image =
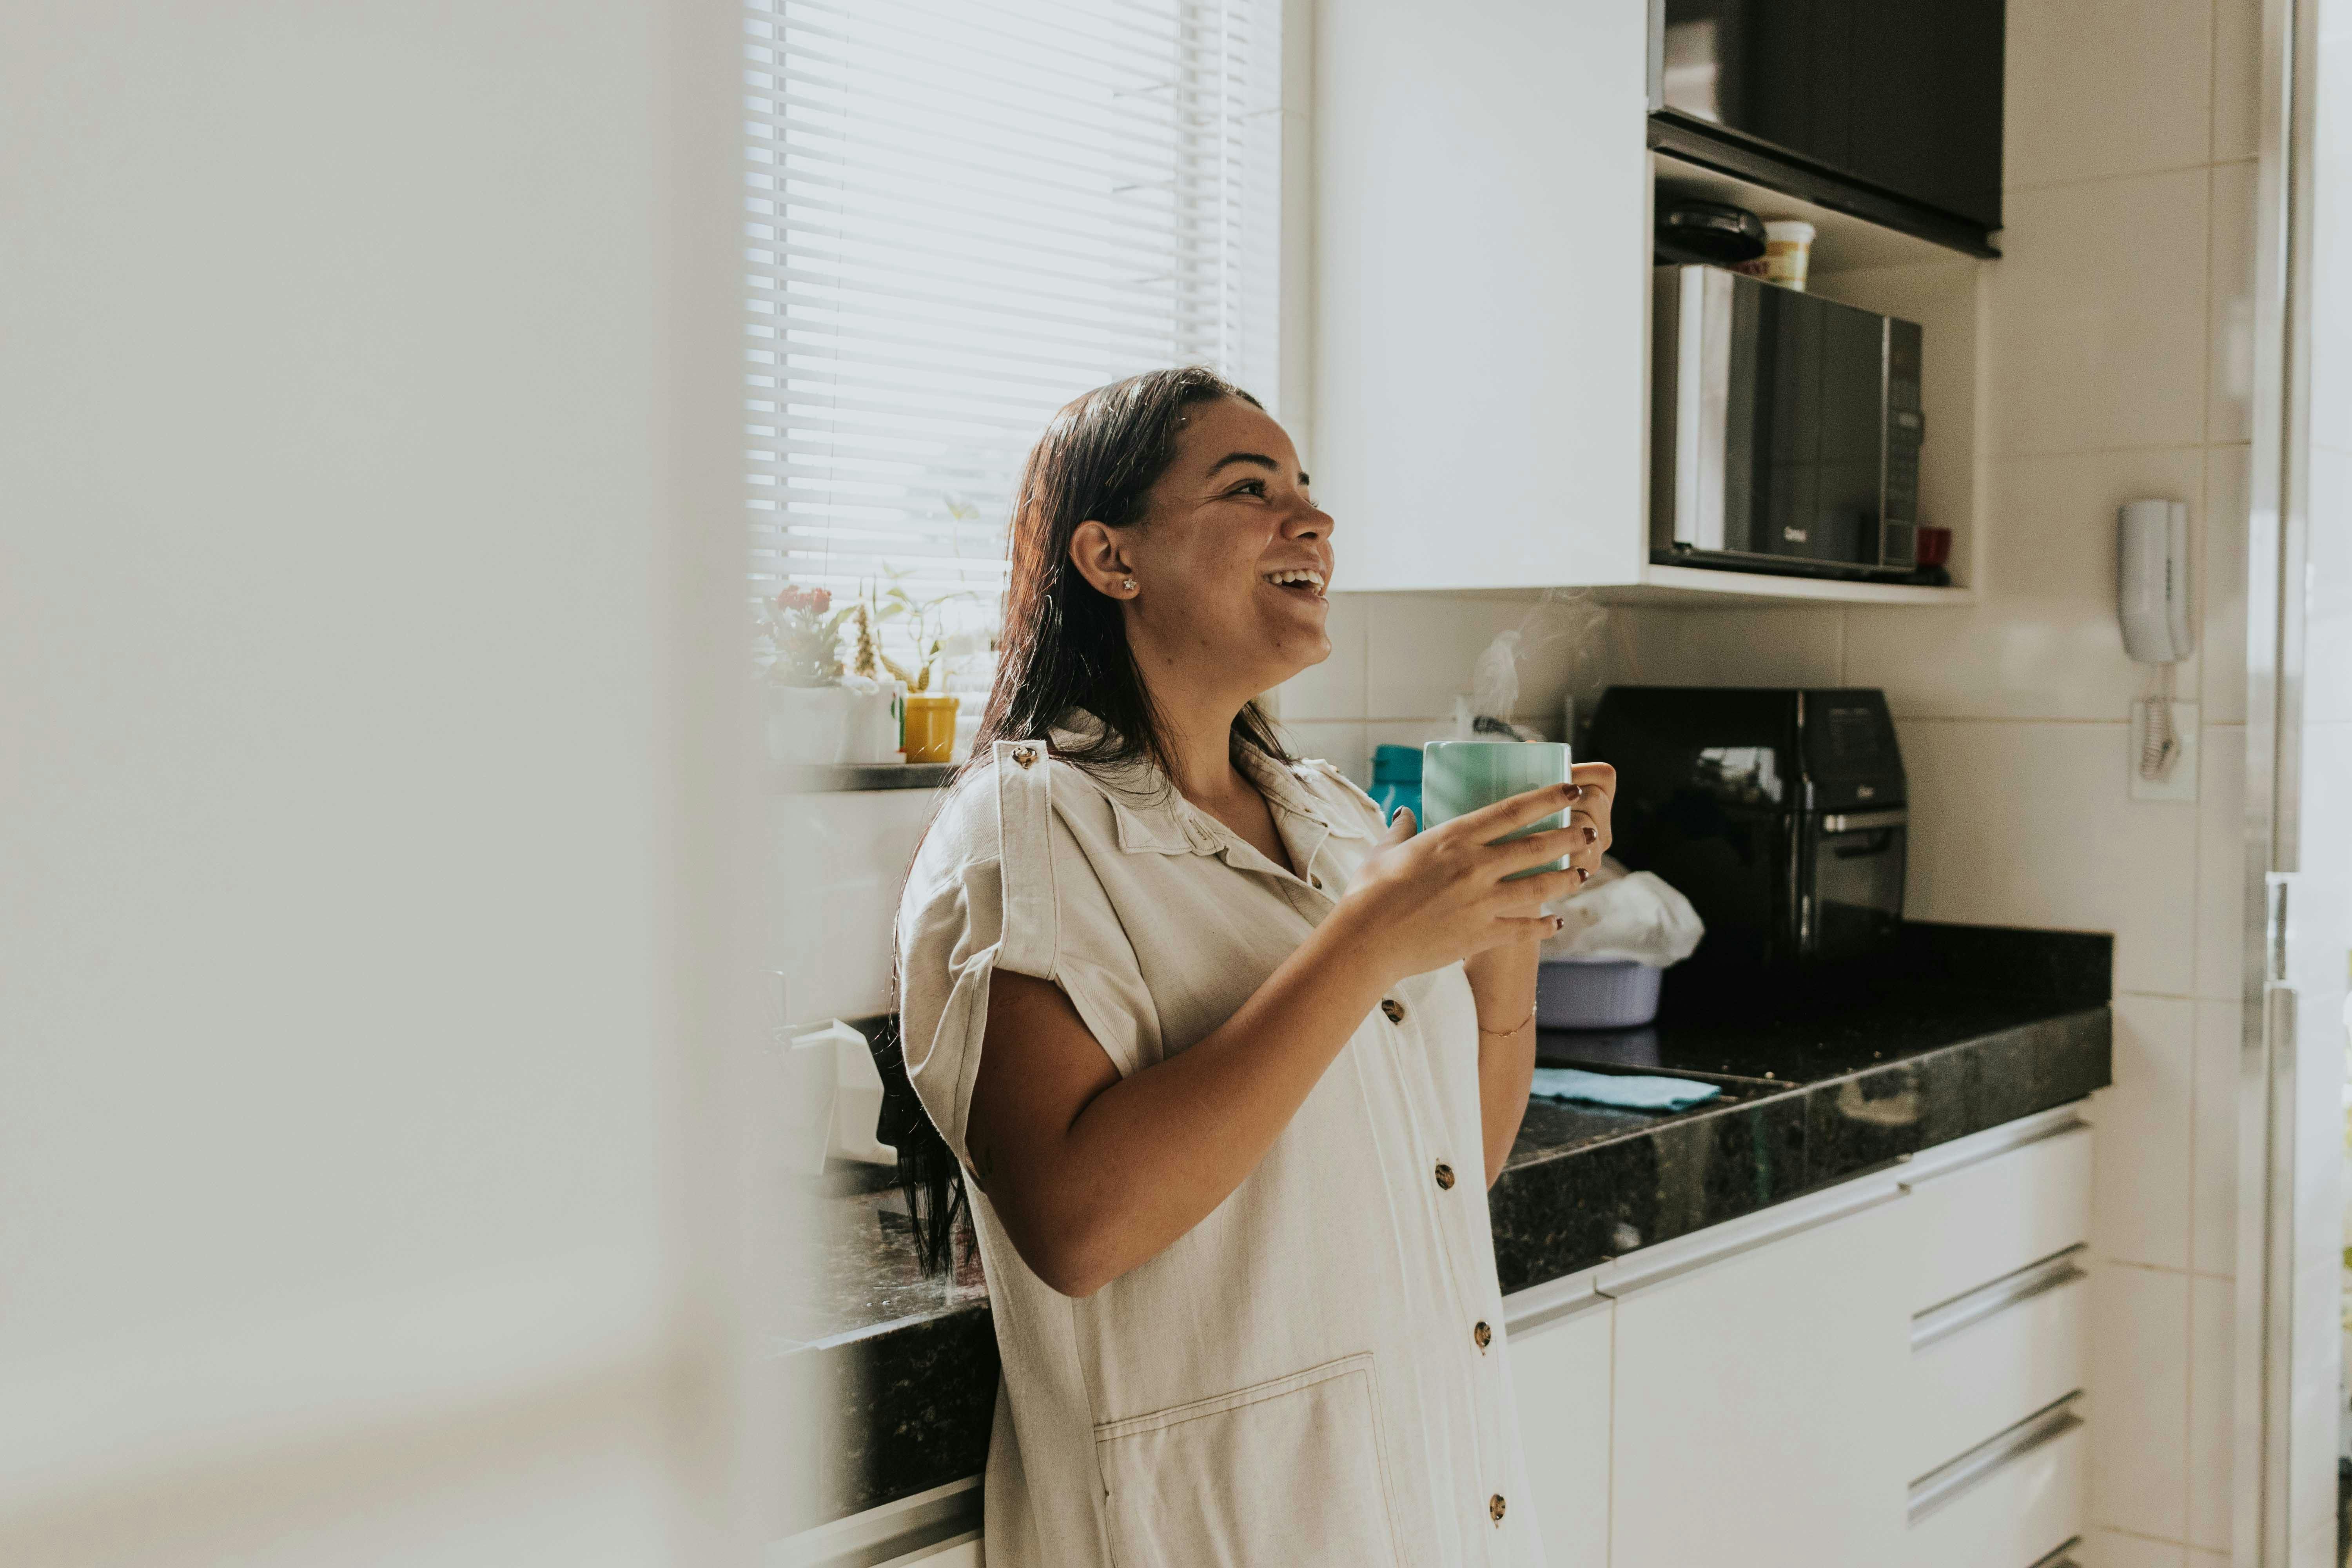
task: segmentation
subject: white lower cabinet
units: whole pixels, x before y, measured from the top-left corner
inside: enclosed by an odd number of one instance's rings
[[[1902,1182],[1911,1194],[1913,1218],[1909,1227],[1916,1260],[1912,1308],[1922,1312],[2087,1240],[2092,1182],[2092,1130],[2066,1110],[2030,1118],[1924,1152],[1906,1167]]]
[[[2086,1438],[2080,1410],[2086,1350],[2089,1133],[2068,1107],[1926,1152],[1915,1162],[1626,1256],[1589,1273],[1518,1293],[1507,1301],[1511,1361],[1533,1504],[1551,1568],[2030,1568],[2051,1560],[2084,1531]]]
[[[1905,1437],[1907,1472],[1916,1481],[2000,1432],[2083,1388],[2087,1381],[2089,1283],[2074,1250],[1999,1282],[1980,1298],[1962,1298],[1959,1321],[1915,1319]]]
[[[2029,1568],[2045,1563],[2081,1533],[2087,1478],[2087,1433],[2069,1403],[2038,1417],[1961,1461],[1948,1490],[1923,1500],[1915,1511],[1906,1561],[1914,1568]]]
[[[2066,1107],[1925,1152],[1904,1174],[1914,1268],[1905,1447],[1910,1479],[1907,1562],[1915,1568],[2027,1568],[2056,1554],[2084,1531],[2086,1510],[2086,1436],[2078,1408],[2088,1361],[2089,1295],[2085,1252],[2089,1234],[2092,1133]]]
[[[1612,1302],[1592,1296],[1565,1312],[1509,1329],[1508,1349],[1528,1479],[1548,1568],[1605,1568],[1609,1562]]]
[[[1601,1285],[1616,1296],[1611,1531],[1612,1568],[1692,1568],[1693,1564],[1738,1563],[1748,1568],[1880,1568],[1899,1559],[1904,1544],[1906,1477],[1895,1442],[1908,1350],[1908,1252],[1902,1245],[1900,1194],[1890,1181],[1869,1207],[1680,1268]]]

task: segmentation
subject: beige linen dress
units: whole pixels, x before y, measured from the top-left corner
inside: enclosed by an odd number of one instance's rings
[[[1060,1295],[1027,1268],[976,1186],[971,1200],[1003,1367],[985,1481],[986,1557],[992,1568],[1407,1568],[1541,1563],[1519,1452],[1485,1192],[1475,1005],[1457,964],[1400,983],[1359,1027],[1257,1168],[1214,1211],[1164,1252],[1081,1300]],[[1282,869],[1139,766],[1107,785],[1027,742],[1005,744],[951,793],[913,866],[898,923],[906,1056],[917,1093],[966,1170],[966,1115],[983,1044],[991,973],[1002,968],[1058,984],[1122,1075],[1148,1068],[1219,1027],[1332,909],[1381,832],[1377,807],[1326,763],[1252,767],[1299,877]]]

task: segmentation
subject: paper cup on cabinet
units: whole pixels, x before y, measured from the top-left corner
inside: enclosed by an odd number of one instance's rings
[[[1762,275],[1769,280],[1801,292],[1807,289],[1810,247],[1817,234],[1814,225],[1796,219],[1766,223],[1767,246]]]
[[[1433,742],[1423,747],[1422,795],[1425,810],[1422,826],[1432,827],[1533,789],[1570,782],[1572,756],[1569,744],[1545,742]],[[1495,841],[1505,842],[1567,825],[1564,809]],[[1562,858],[1514,874],[1514,878],[1563,869],[1568,862]]]

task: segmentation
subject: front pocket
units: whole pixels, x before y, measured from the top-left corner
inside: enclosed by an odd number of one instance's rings
[[[1393,1568],[1402,1563],[1391,1513],[1371,1354],[1360,1353],[1225,1394],[1096,1426],[1094,1436],[1106,1495],[1106,1520],[1112,1561],[1119,1568]]]

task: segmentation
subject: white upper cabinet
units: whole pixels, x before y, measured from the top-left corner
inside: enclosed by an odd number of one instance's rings
[[[1440,7],[1409,0],[1329,0],[1317,10],[1314,58],[1313,421],[1308,458],[1318,497],[1335,516],[1341,590],[1592,588],[1603,601],[1727,605],[1797,601],[1948,605],[1970,603],[1979,546],[1976,355],[1983,268],[1995,265],[1648,150],[1648,7],[1634,0],[1462,0]],[[1653,558],[1650,484],[1653,215],[1655,200],[1694,196],[1814,224],[1812,294],[1918,324],[1926,339],[1917,521],[1952,531],[1950,584],[1711,569]]]
[[[1478,0],[1435,7],[1416,0],[1348,0],[1318,8],[1315,77],[1316,279],[1314,472],[1318,498],[1335,515],[1341,589],[1469,589],[1640,583],[1647,555],[1644,468],[1650,163],[1645,146],[1648,8],[1633,0]]]

